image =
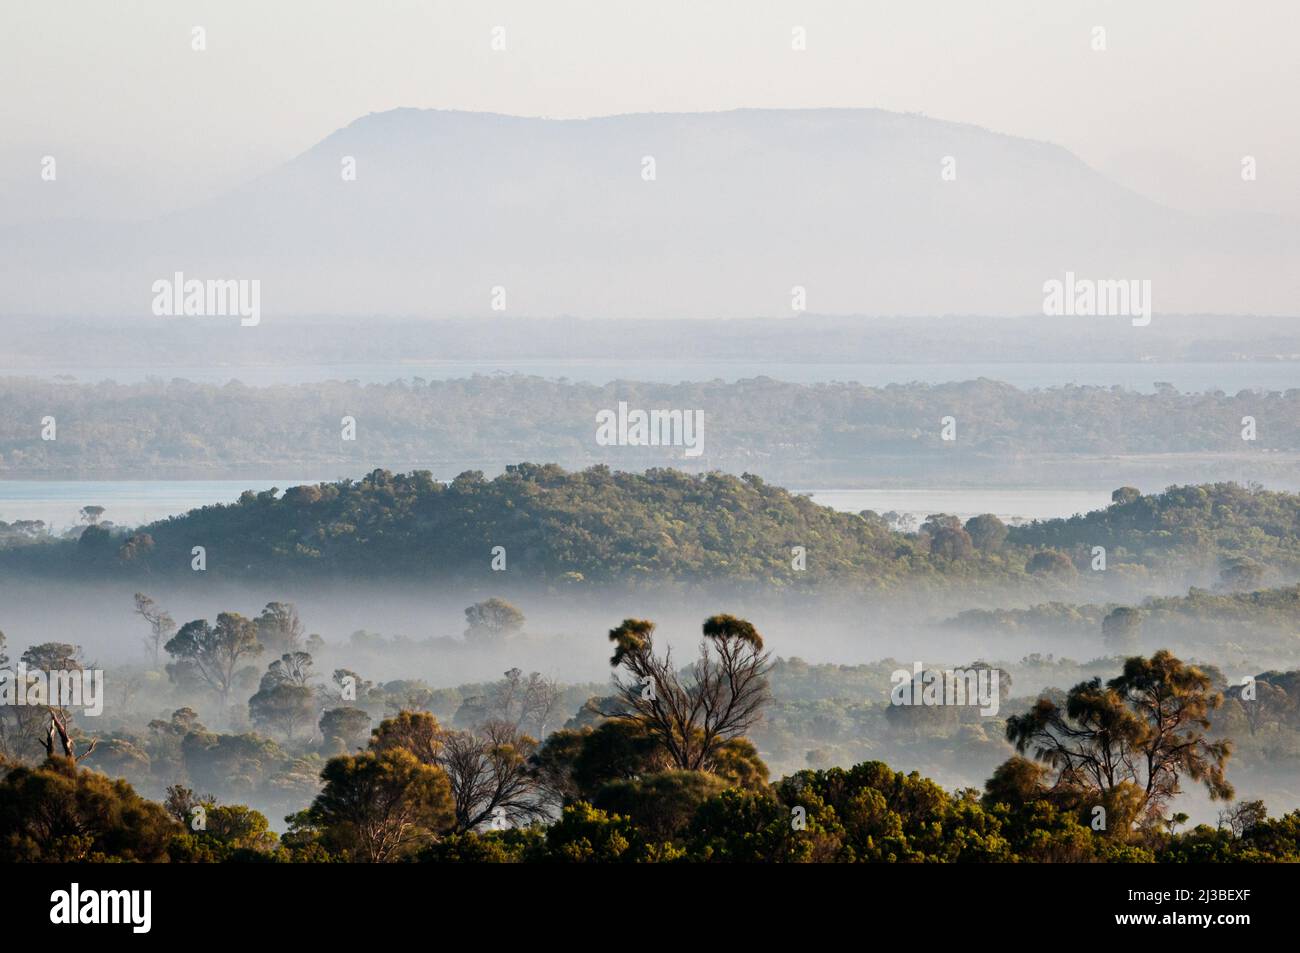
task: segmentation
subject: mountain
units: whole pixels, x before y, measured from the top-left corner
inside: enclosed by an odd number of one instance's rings
[[[360,118],[281,167],[208,203],[142,225],[64,221],[0,230],[0,279],[7,289],[4,313],[149,314],[153,282],[181,271],[189,279],[260,279],[262,315],[315,313],[491,316],[492,288],[503,286],[508,314],[601,317],[725,317],[791,314],[791,288],[805,287],[808,312],[828,314],[1042,314],[1045,282],[1071,271],[1082,278],[1151,280],[1154,312],[1287,313],[1300,298],[1300,230],[1293,221],[1268,216],[1199,217],[1163,207],[1111,182],[1060,147],[924,117],[873,110],[757,110],[556,120],[434,110],[397,109]],[[945,156],[955,159],[955,180],[940,176]],[[346,156],[355,159],[355,181],[341,175]],[[654,181],[643,178],[645,156],[654,158]]]

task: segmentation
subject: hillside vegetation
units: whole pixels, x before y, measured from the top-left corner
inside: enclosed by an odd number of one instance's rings
[[[377,469],[364,478],[245,494],[234,504],[209,506],[132,531],[92,525],[74,541],[27,535],[0,553],[0,565],[16,570],[69,572],[82,575],[184,575],[194,569],[195,547],[202,547],[207,572],[234,577],[281,577],[346,574],[349,578],[438,579],[491,578],[494,566],[521,580],[560,585],[653,581],[728,581],[778,587],[810,587],[830,582],[885,589],[896,583],[1034,579],[1040,592],[1094,576],[1095,546],[1107,547],[1107,573],[1135,576],[1193,566],[1216,575],[1227,588],[1256,588],[1269,575],[1293,576],[1300,567],[1300,496],[1226,484],[1173,488],[1152,497],[1121,487],[1111,507],[1085,516],[1009,528],[991,514],[965,521],[935,513],[913,533],[878,513],[840,513],[753,476],[693,475],[663,468],[632,474],[598,466],[572,473],[554,465],[518,464],[492,481],[471,470],[444,484],[424,470],[400,475]]]

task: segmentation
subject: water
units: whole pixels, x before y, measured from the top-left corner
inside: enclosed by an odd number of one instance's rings
[[[78,523],[80,508],[87,505],[105,506],[104,520],[123,525],[138,525],[180,514],[208,504],[234,502],[244,490],[262,491],[321,481],[309,478],[284,479],[141,481],[44,481],[22,480],[0,481],[0,519],[10,523],[20,519],[43,520],[57,532]],[[965,517],[992,511],[1005,520],[1059,518],[1108,506],[1110,492],[1042,489],[926,489],[830,489],[796,490],[810,495],[819,504],[854,513],[867,509],[914,514],[919,520],[933,513],[942,512]]]
[[[1110,503],[1110,490],[1002,489],[891,489],[807,490],[796,491],[810,494],[815,502],[839,510],[855,513],[870,509],[882,514],[891,511],[912,515],[919,521],[932,514],[945,513],[966,519],[979,514],[992,513],[1005,521],[1067,517],[1106,508]]]
[[[44,481],[20,480],[0,481],[0,519],[11,523],[19,519],[42,520],[56,532],[80,522],[79,510],[86,505],[105,506],[103,521],[132,526],[155,521],[212,503],[233,503],[246,488],[258,492],[277,486],[282,490],[291,486],[321,481],[309,479],[284,480],[102,481]]]
[[[1153,393],[1155,382],[1167,382],[1183,393],[1222,390],[1228,393],[1254,389],[1281,391],[1300,386],[1300,362],[1138,363],[1004,363],[910,364],[573,360],[526,360],[501,362],[464,362],[233,366],[159,366],[84,368],[0,369],[0,376],[19,375],[50,379],[63,377],[85,382],[111,380],[128,384],[152,378],[182,378],[197,382],[223,384],[235,379],[252,386],[309,383],[330,380],[355,380],[368,385],[402,379],[446,380],[471,376],[515,373],[601,385],[620,379],[664,383],[734,380],[763,376],[800,384],[855,382],[872,387],[917,382],[933,384],[987,378],[1025,389],[1067,385],[1120,386],[1142,392]]]

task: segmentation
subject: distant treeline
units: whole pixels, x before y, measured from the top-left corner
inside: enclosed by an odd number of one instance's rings
[[[1295,657],[1300,630],[1300,584],[1286,587],[1253,591],[1224,592],[1193,588],[1185,596],[1149,597],[1137,605],[1046,603],[1023,609],[969,609],[958,614],[947,623],[968,634],[1034,635],[1040,637],[1103,637],[1111,650],[1122,653],[1146,644],[1173,644],[1199,647],[1201,651],[1238,652],[1257,657],[1262,653],[1275,653],[1281,658]]]
[[[1213,592],[1192,588],[1186,596],[1147,598],[1137,609],[1143,616],[1143,629],[1164,638],[1185,633],[1188,628],[1199,624],[1292,633],[1300,632],[1300,584],[1286,587],[1246,592]],[[998,632],[1031,632],[1080,635],[1099,633],[1104,618],[1120,606],[1113,604],[1073,604],[1053,602],[1022,609],[974,609],[963,611],[949,621],[953,625],[969,631]]]
[[[938,472],[967,482],[1018,469],[1023,484],[1029,464],[1068,454],[1106,457],[1163,454],[1222,454],[1251,469],[1251,478],[1287,477],[1285,453],[1300,452],[1300,391],[1182,394],[1169,386],[1147,395],[1119,388],[1069,387],[1025,391],[987,380],[938,385],[914,384],[872,388],[850,383],[807,386],[760,378],[731,383],[658,384],[623,382],[599,387],[523,376],[477,377],[445,381],[401,381],[382,385],[336,382],[255,388],[174,382],[75,384],[0,377],[0,477],[208,476],[291,471],[329,476],[380,466],[393,469],[426,468],[444,477],[468,468],[497,472],[509,461],[544,458],[575,469],[599,462],[622,467],[681,466],[692,470],[761,471],[781,480],[829,480]],[[625,401],[633,409],[701,410],[704,418],[702,454],[687,457],[682,446],[602,446],[596,441],[596,415]],[[943,438],[944,418],[951,418],[950,440]],[[1218,478],[1202,465],[1199,479]]]
[[[1152,573],[1197,568],[1225,588],[1257,588],[1271,576],[1293,577],[1300,568],[1300,496],[1226,484],[1171,488],[1162,495],[1145,496],[1129,486],[1115,491],[1110,508],[1081,517],[1009,528],[991,514],[966,520],[935,513],[914,532],[902,532],[891,514],[837,512],[753,476],[692,475],[665,468],[630,474],[598,466],[574,473],[553,465],[518,464],[493,481],[468,471],[446,485],[424,470],[400,475],[377,469],[362,479],[245,493],[235,504],[209,506],[129,532],[91,525],[74,541],[37,537],[0,549],[0,568],[71,577],[185,576],[197,570],[228,578],[347,577],[351,579],[502,580],[540,582],[559,587],[596,583],[726,582],[795,589],[834,583],[881,591],[905,584],[1032,580],[1038,594],[1066,593],[1082,578],[1129,576],[1141,581]],[[1095,572],[1098,547],[1106,548],[1106,573]]]
[[[196,366],[217,352],[229,366],[392,364],[395,353],[407,362],[614,361],[771,362],[840,363],[1087,362],[1217,362],[1300,360],[1300,333],[1294,316],[1160,314],[1141,334],[1137,353],[1128,317],[1062,317],[1044,321],[1043,315],[992,319],[986,316],[900,317],[830,317],[805,313],[793,318],[669,320],[493,317],[487,326],[482,318],[419,320],[368,316],[362,327],[354,317],[266,318],[254,334],[233,335],[220,323],[122,315],[110,321],[92,318],[46,318],[8,322],[3,369],[70,368],[91,377],[97,368],[153,366],[163,368]]]

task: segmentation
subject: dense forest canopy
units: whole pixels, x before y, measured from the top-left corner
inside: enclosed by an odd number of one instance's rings
[[[331,575],[430,579],[487,578],[504,567],[516,578],[559,585],[602,583],[633,585],[650,580],[722,580],[782,587],[808,587],[832,581],[879,589],[899,581],[1024,580],[1068,583],[1096,568],[1097,546],[1106,549],[1107,573],[1148,573],[1171,567],[1199,566],[1223,585],[1254,588],[1268,576],[1291,582],[1300,566],[1300,495],[1229,484],[1177,487],[1151,496],[1120,487],[1109,508],[1082,516],[1009,527],[990,514],[966,520],[935,513],[914,532],[904,532],[891,514],[837,512],[753,476],[693,475],[665,468],[630,474],[599,466],[573,473],[553,465],[517,464],[493,480],[469,471],[444,484],[424,470],[400,475],[377,469],[361,479],[246,493],[234,504],[208,506],[131,531],[91,523],[74,539],[57,540],[10,528],[0,558],[10,569],[129,577],[151,574],[181,576],[196,569],[195,546],[203,549],[204,570],[224,577]]]

